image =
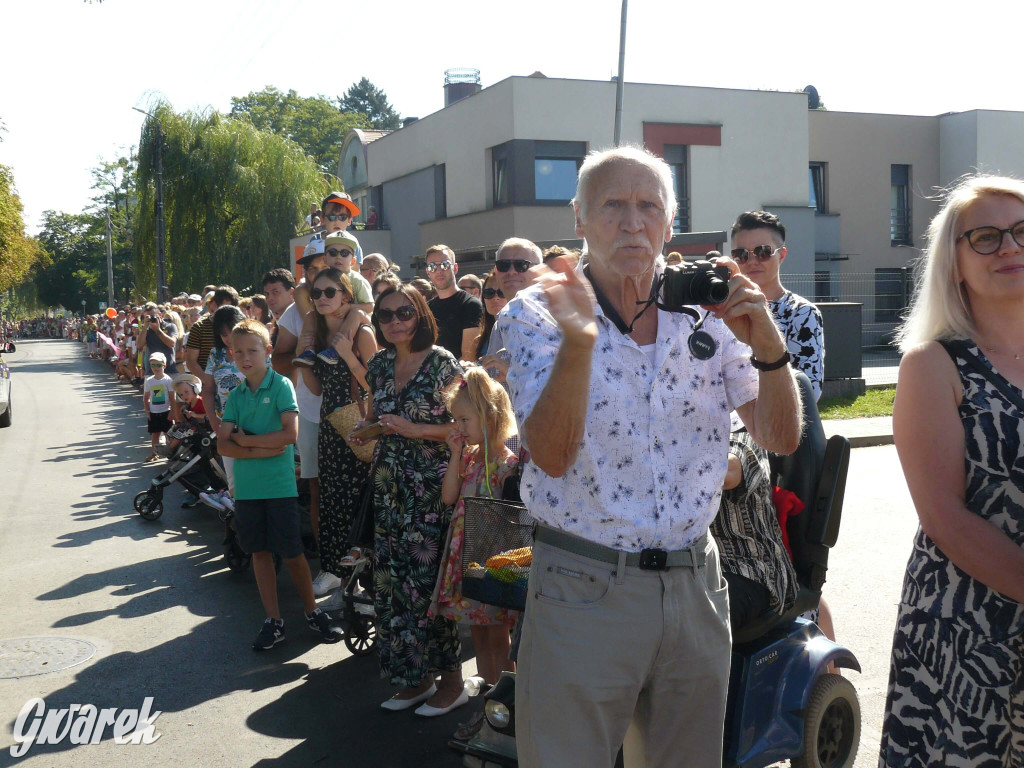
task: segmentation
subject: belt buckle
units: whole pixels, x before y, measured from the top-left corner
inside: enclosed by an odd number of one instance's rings
[[[650,548],[641,550],[638,567],[643,570],[662,571],[668,568],[667,562],[668,554],[667,550]]]

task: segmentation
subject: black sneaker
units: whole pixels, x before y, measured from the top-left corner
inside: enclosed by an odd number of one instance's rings
[[[283,622],[279,623],[271,618],[267,618],[253,643],[253,650],[258,651],[263,651],[271,649],[277,644],[285,640],[285,635],[283,629]]]
[[[307,622],[310,629],[320,634],[323,642],[328,643],[336,643],[343,639],[343,632],[341,628],[334,624],[329,615],[318,607],[313,613],[306,615]]]

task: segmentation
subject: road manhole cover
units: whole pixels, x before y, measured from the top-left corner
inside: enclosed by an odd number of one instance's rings
[[[26,638],[0,639],[0,679],[9,679],[44,674],[61,670],[77,665],[91,658],[96,652],[95,646],[88,642],[72,638],[60,637],[28,637]]]

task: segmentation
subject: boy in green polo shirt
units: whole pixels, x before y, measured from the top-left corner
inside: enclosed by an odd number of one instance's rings
[[[342,639],[343,633],[316,604],[311,576],[301,540],[293,448],[298,428],[298,411],[292,382],[266,366],[272,348],[266,325],[247,318],[232,329],[231,344],[235,365],[245,378],[245,383],[232,390],[226,402],[218,435],[219,453],[235,459],[235,518],[240,546],[251,555],[260,596],[267,617],[253,645],[255,651],[269,650],[285,639],[278,602],[274,552],[282,557],[304,606],[307,623],[325,642],[334,643]]]

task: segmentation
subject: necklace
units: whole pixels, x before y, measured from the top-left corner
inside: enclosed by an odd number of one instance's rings
[[[1006,354],[1006,355],[1013,354],[1015,360],[1021,360],[1024,353],[1014,353],[1009,351],[1003,350],[999,350],[985,346],[979,345],[985,350],[991,354],[1001,355]]]

